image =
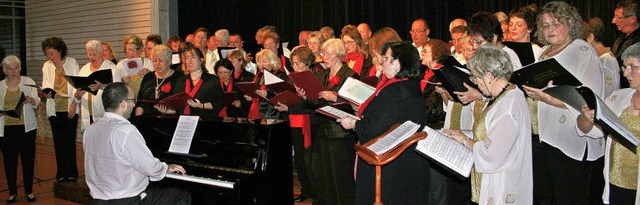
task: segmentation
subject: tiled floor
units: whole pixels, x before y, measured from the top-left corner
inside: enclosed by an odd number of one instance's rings
[[[52,138],[36,138],[36,150],[34,190],[37,200],[35,203],[27,203],[22,186],[22,178],[20,165],[18,165],[18,180],[17,182],[19,187],[18,192],[19,197],[15,204],[19,205],[23,204],[62,205],[76,205],[77,203],[55,198],[53,194],[53,186],[55,179],[56,166],[55,161],[55,155]],[[0,204],[4,203],[9,194],[4,169],[5,171],[1,156],[0,159]],[[83,164],[83,159],[82,144],[77,142],[77,162],[81,177],[84,175]],[[296,176],[294,173],[294,194],[299,195],[299,184]],[[301,203],[295,203],[295,205],[310,205],[312,201],[309,199]]]

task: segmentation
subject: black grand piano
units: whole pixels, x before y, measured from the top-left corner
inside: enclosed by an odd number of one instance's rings
[[[152,183],[151,186],[174,187],[185,189],[191,192],[193,204],[293,204],[292,153],[288,122],[271,123],[264,121],[260,123],[233,123],[218,121],[199,121],[190,149],[189,154],[178,154],[168,152],[169,148],[178,120],[177,118],[146,117],[139,117],[132,121],[143,135],[147,145],[154,155],[162,161],[171,164],[180,164],[188,171],[186,176],[169,174],[161,181]]]

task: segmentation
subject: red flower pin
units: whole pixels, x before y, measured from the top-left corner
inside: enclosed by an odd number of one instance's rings
[[[171,84],[169,83],[167,83],[162,86],[161,87],[161,91],[165,93],[169,93],[171,90]]]
[[[330,78],[329,79],[329,83],[328,88],[332,88],[339,84],[341,81],[340,77],[336,75],[337,76],[334,76]]]
[[[138,67],[137,63],[135,61],[131,61],[129,62],[128,63],[128,68],[133,69]]]

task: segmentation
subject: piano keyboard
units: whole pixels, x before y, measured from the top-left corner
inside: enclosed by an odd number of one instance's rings
[[[231,189],[233,189],[235,184],[235,182],[233,182],[221,180],[209,178],[195,176],[189,175],[184,175],[177,173],[169,173],[164,177],[180,180],[198,183],[210,185],[220,187]]]

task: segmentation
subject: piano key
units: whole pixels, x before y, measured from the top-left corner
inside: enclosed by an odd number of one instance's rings
[[[226,181],[222,180],[208,178],[189,175],[184,175],[176,173],[169,173],[164,177],[180,180],[198,183],[210,185],[220,187],[231,189],[233,189],[235,184],[235,182]]]

